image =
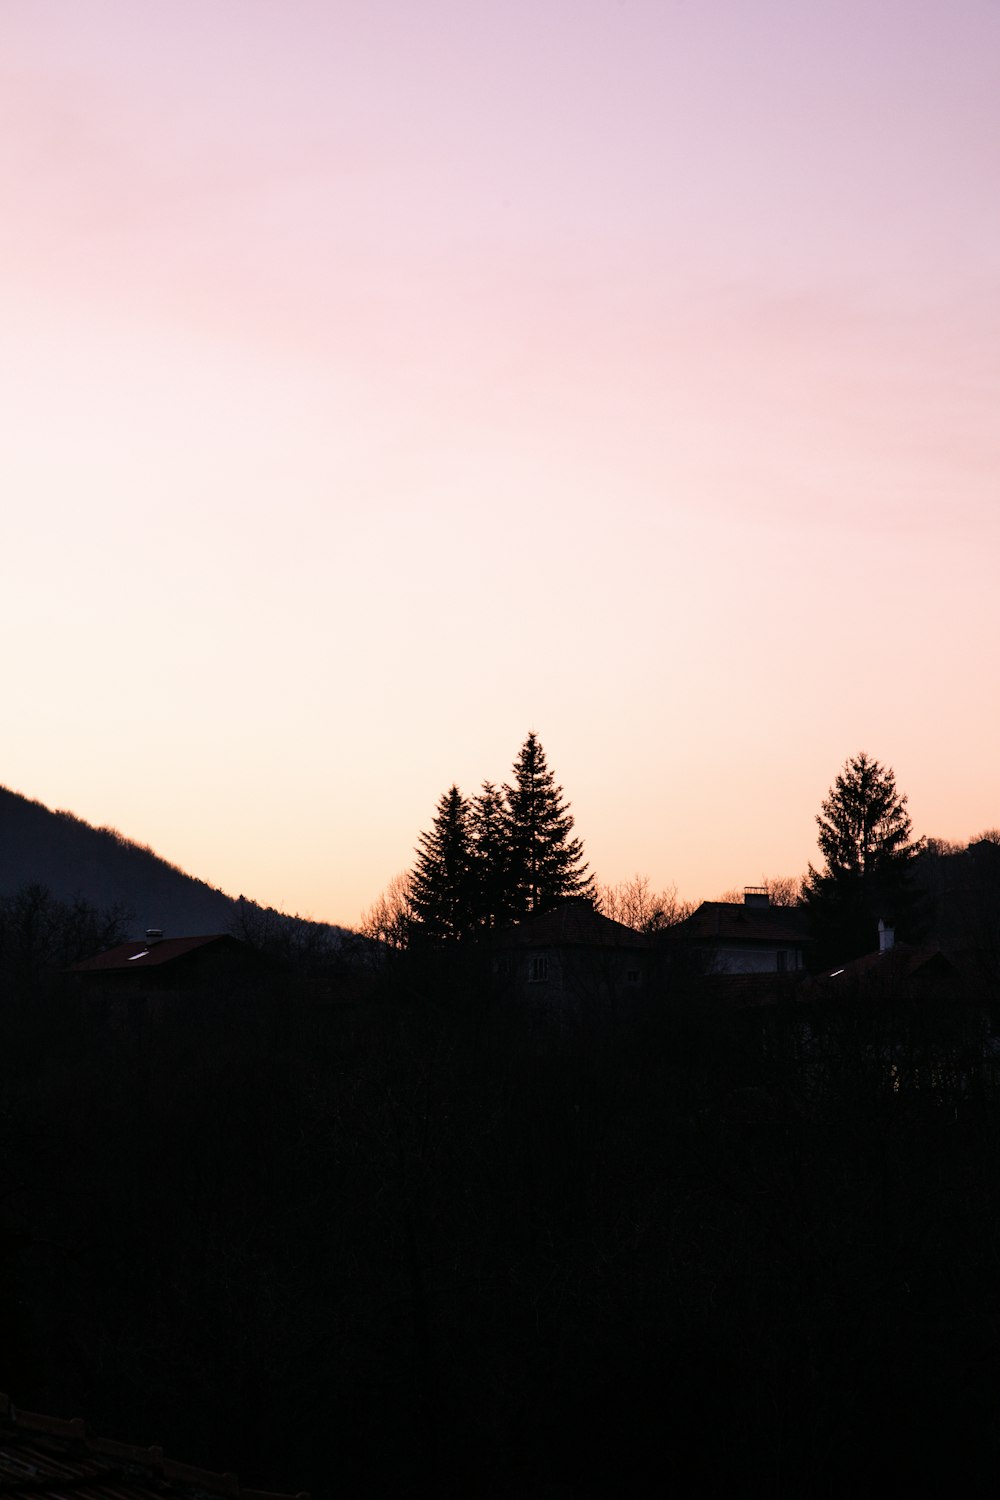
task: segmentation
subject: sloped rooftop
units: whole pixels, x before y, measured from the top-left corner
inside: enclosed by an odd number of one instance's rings
[[[155,1500],[212,1500],[220,1495],[239,1500],[293,1500],[287,1497],[241,1487],[235,1474],[218,1474],[167,1459],[159,1447],[141,1447],[92,1435],[83,1419],[67,1420],[17,1409],[6,1394],[0,1394],[0,1495],[30,1496],[32,1500]],[[300,1493],[294,1500],[310,1500]]]
[[[597,911],[590,901],[581,898],[564,900],[550,910],[531,914],[514,926],[504,929],[497,934],[497,941],[504,946],[529,947],[645,947],[650,944],[646,935]]]
[[[836,988],[836,981],[842,978],[862,981],[877,978],[892,982],[907,981],[917,977],[934,978],[949,978],[959,974],[961,966],[954,956],[948,956],[937,942],[918,944],[898,943],[886,952],[875,951],[814,976],[813,985],[824,986],[829,980],[831,992]]]
[[[128,941],[72,966],[69,972],[85,973],[158,967],[182,959],[195,952],[214,945],[238,951],[253,951],[228,933],[202,936],[155,939],[151,941]]]
[[[747,943],[758,942],[800,944],[809,941],[807,915],[804,909],[796,907],[717,902],[703,902],[684,925],[689,935],[698,939]]]

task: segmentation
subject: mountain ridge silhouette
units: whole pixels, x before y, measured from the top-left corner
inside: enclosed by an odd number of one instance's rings
[[[69,811],[52,809],[20,793],[0,785],[0,896],[7,896],[29,884],[43,885],[62,902],[82,897],[99,908],[123,907],[129,914],[128,927],[139,937],[148,928],[159,928],[171,936],[198,936],[234,930],[247,912],[267,910],[241,896],[236,898],[171,864],[149,847],[128,838],[114,828],[93,826]],[[347,930],[330,923],[309,924],[318,930],[345,935]],[[299,923],[306,921],[283,913],[274,915]]]

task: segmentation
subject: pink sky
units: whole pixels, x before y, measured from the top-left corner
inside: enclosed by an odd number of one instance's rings
[[[1000,820],[995,654],[1000,633],[1000,7],[982,0],[820,4],[584,0],[267,3],[263,0],[6,0],[0,25],[0,342],[4,784],[137,838],[212,883],[318,917],[350,924],[402,867],[446,786],[504,779],[529,727],[539,733],[601,880],[643,872],[694,900],[815,859],[815,811],[845,757],[863,748],[895,768],[919,832],[962,840]]]

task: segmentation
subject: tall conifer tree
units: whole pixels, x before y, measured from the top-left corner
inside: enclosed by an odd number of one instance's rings
[[[880,918],[897,928],[902,938],[917,935],[920,923],[918,898],[912,880],[914,858],[922,847],[922,841],[911,841],[912,827],[905,796],[897,791],[894,772],[862,752],[846,762],[817,815],[818,843],[825,862],[822,871],[810,865],[804,884],[804,899],[809,910],[819,961],[851,959],[873,949],[877,942],[877,925]]]
[[[594,876],[588,875],[581,840],[571,837],[574,824],[561,787],[556,784],[536,734],[531,730],[513,767],[514,784],[504,787],[507,802],[508,888],[512,915],[516,918],[547,908],[566,896],[594,896]]]
[[[455,784],[439,800],[432,828],[420,835],[415,866],[411,877],[409,893],[414,939],[435,944],[453,942],[468,936],[472,929],[475,909],[475,886],[469,803]]]
[[[480,930],[488,930],[505,925],[513,919],[509,874],[509,816],[503,793],[492,782],[484,781],[480,794],[472,799],[470,810],[475,894],[475,927]]]

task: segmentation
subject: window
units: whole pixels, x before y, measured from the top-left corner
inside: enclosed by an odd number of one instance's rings
[[[529,982],[534,983],[546,982],[548,976],[548,964],[547,957],[543,955],[533,956],[529,959]]]
[[[777,972],[782,973],[786,972],[787,968],[787,958],[788,956],[786,951],[777,951],[776,956],[776,966]]]
[[[640,981],[640,970],[636,968],[626,970],[626,981],[630,984],[638,984]]]

